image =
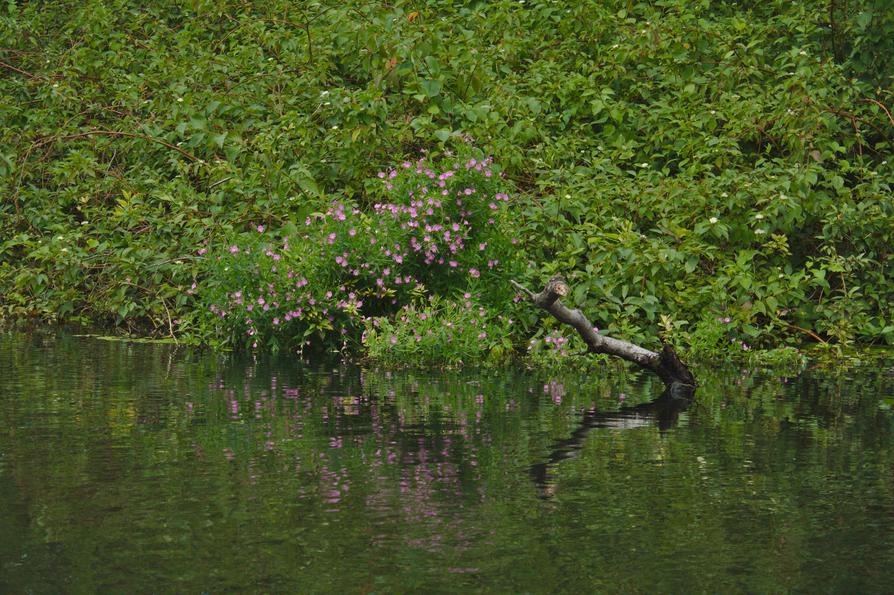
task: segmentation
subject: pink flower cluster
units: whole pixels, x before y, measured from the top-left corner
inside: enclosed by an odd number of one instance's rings
[[[209,310],[231,328],[241,327],[241,333],[252,338],[272,332],[302,336],[308,324],[331,329],[338,337],[363,326],[364,309],[377,314],[409,301],[410,291],[422,283],[431,291],[456,287],[456,273],[472,283],[486,272],[499,269],[500,259],[488,254],[497,243],[490,240],[499,207],[510,199],[506,193],[496,190],[491,158],[453,163],[451,168],[438,172],[422,160],[379,172],[387,197],[366,211],[337,200],[324,212],[307,216],[300,236],[291,238],[298,250],[291,251],[287,240],[275,246],[272,232],[259,223],[251,228],[259,234],[248,243],[232,243],[217,260],[222,268],[242,271],[240,284],[210,305]],[[475,335],[481,340],[488,336],[483,325]],[[311,285],[306,276],[314,277]]]

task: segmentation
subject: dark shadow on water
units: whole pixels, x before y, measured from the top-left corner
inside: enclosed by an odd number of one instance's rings
[[[541,498],[546,499],[552,497],[555,487],[551,471],[562,461],[574,457],[583,447],[590,430],[599,428],[610,429],[629,429],[656,425],[663,432],[676,424],[680,413],[688,408],[692,401],[696,389],[687,385],[675,384],[665,389],[655,400],[634,406],[624,407],[616,411],[600,411],[593,409],[585,411],[579,425],[567,439],[558,441],[552,445],[550,454],[545,461],[531,466],[530,473]]]

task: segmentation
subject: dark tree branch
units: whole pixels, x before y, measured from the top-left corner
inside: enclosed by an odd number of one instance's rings
[[[672,347],[666,344],[660,352],[654,352],[634,344],[607,336],[599,334],[594,327],[578,309],[569,309],[561,303],[560,299],[570,293],[570,288],[561,276],[553,276],[542,291],[536,294],[515,281],[511,281],[514,287],[526,294],[534,304],[550,313],[557,320],[574,328],[584,341],[590,353],[602,353],[612,355],[631,362],[658,375],[667,387],[677,384],[694,387],[697,385],[694,377],[676,354]]]

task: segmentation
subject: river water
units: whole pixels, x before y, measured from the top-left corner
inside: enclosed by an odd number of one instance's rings
[[[169,592],[278,591],[309,593],[478,592],[892,592],[894,581],[894,365],[878,363],[835,373],[813,369],[789,378],[734,369],[697,371],[702,384],[692,401],[661,398],[661,384],[635,373],[585,377],[539,372],[388,372],[342,365],[228,356],[162,345],[112,341],[55,332],[0,333],[0,592]]]

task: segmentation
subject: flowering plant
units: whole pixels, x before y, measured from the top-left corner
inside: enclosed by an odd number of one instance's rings
[[[427,295],[482,295],[482,308],[510,298],[507,266],[514,266],[515,240],[505,233],[507,197],[498,170],[489,158],[468,157],[435,163],[421,158],[378,173],[371,190],[371,208],[365,209],[341,199],[274,234],[258,224],[214,253],[204,255],[210,284],[202,293],[210,320],[220,336],[234,345],[302,348],[313,343],[342,348],[358,342],[361,328],[370,329],[369,318],[391,316],[418,298]]]

